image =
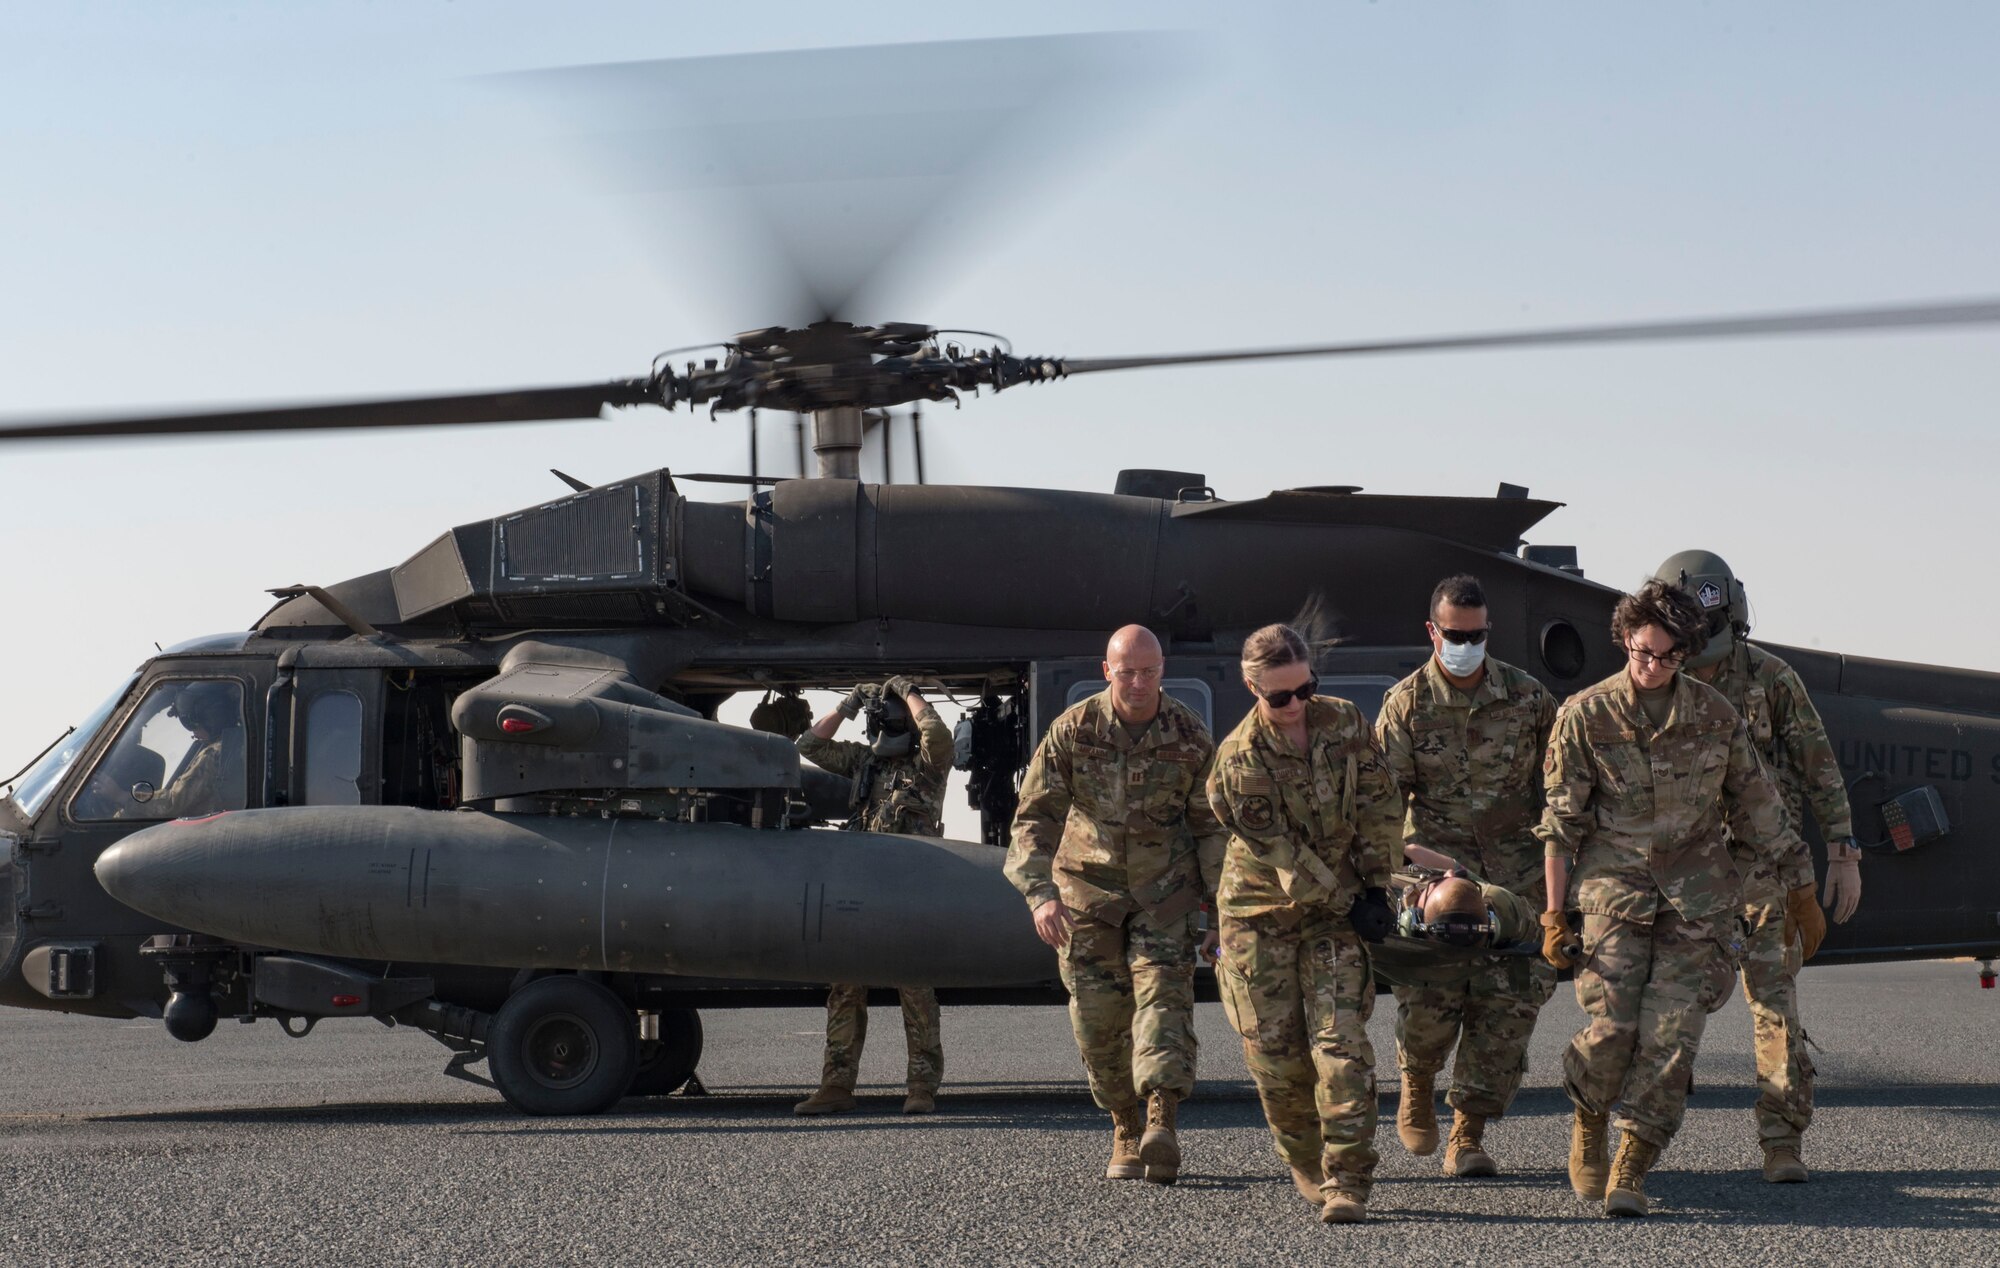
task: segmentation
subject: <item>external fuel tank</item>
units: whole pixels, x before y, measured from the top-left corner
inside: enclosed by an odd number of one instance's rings
[[[660,974],[773,982],[982,987],[1039,985],[1057,980],[1055,956],[1035,935],[1027,907],[1000,871],[1004,852],[987,846],[866,832],[758,829],[631,818],[554,817],[383,807],[299,807],[236,812],[163,824],[129,835],[100,856],[95,873],[113,898],[164,921],[240,944],[361,960]]]

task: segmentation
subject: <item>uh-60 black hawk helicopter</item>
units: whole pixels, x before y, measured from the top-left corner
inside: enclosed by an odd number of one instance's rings
[[[1303,487],[1227,502],[1197,472],[1126,470],[1110,492],[862,482],[861,444],[879,410],[1113,370],[1242,360],[1949,326],[2000,321],[1997,301],[1184,355],[1082,360],[964,349],[927,325],[819,321],[740,334],[714,360],[611,384],[13,426],[0,440],[50,440],[593,417],[606,405],[788,410],[810,418],[817,475],[720,477],[750,486],[742,501],[694,501],[683,477],[659,469],[447,531],[394,566],[325,587],[292,587],[247,631],[186,642],[153,658],[12,782],[0,806],[0,1004],[112,1017],[159,1016],[178,1038],[202,1040],[222,1018],[271,1019],[300,1035],[324,1017],[367,1017],[420,1028],[453,1049],[452,1074],[483,1058],[498,1090],[523,1111],[571,1114],[681,1087],[700,1058],[699,1008],[816,1002],[819,982],[934,984],[949,1003],[1058,1000],[1056,965],[1000,869],[1017,776],[1051,718],[1097,687],[1106,632],[1131,621],[1152,627],[1168,649],[1167,687],[1223,732],[1250,707],[1236,668],[1241,637],[1320,598],[1338,605],[1339,637],[1318,659],[1325,687],[1369,707],[1430,654],[1411,627],[1439,576],[1474,571],[1492,596],[1494,652],[1567,694],[1621,663],[1605,632],[1617,591],[1582,576],[1572,549],[1523,542],[1556,505],[1506,485],[1495,498],[1366,495],[1349,487]],[[1858,917],[1830,932],[1822,961],[2000,954],[2000,864],[1990,846],[2000,815],[2000,675],[1781,648],[1812,691],[1849,774],[1862,837],[1884,843]],[[730,695],[836,688],[907,674],[973,699],[958,746],[984,839],[976,844],[815,828],[845,812],[847,782],[801,764],[789,738],[715,721]]]

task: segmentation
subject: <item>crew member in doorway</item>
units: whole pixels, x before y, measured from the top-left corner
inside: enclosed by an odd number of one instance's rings
[[[853,782],[848,829],[941,837],[943,800],[954,753],[952,734],[909,678],[897,676],[876,688],[860,685],[796,741],[801,756]],[[820,1088],[794,1108],[800,1116],[839,1113],[855,1109],[854,1090],[867,1029],[867,985],[835,983],[829,991],[827,1035]],[[939,1006],[934,989],[922,986],[898,987],[908,1050],[906,1114],[932,1113],[943,1069]],[[866,711],[868,743],[834,740],[842,724]]]

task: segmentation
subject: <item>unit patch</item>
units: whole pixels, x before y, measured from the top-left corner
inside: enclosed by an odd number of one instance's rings
[[[1724,598],[1722,588],[1712,581],[1704,581],[1697,590],[1696,596],[1701,606],[1705,609],[1715,608],[1722,605]]]

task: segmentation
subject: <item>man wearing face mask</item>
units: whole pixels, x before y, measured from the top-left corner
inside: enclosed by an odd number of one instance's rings
[[[1434,656],[1385,695],[1376,735],[1405,812],[1404,853],[1413,864],[1444,870],[1460,867],[1539,906],[1544,891],[1542,845],[1533,834],[1544,802],[1540,770],[1557,703],[1535,677],[1486,654],[1490,623],[1485,595],[1477,578],[1458,574],[1434,589],[1427,628]],[[1553,992],[1557,973],[1538,957],[1486,955],[1465,976],[1430,984],[1396,986],[1398,1055],[1402,1079],[1396,1129],[1411,1153],[1428,1156],[1438,1145],[1433,1080],[1457,1046],[1447,1101],[1456,1111],[1442,1169],[1448,1176],[1493,1176],[1499,1171],[1482,1138],[1488,1120],[1503,1116],[1525,1073],[1527,1048],[1537,1016]]]
[[[890,678],[879,690],[859,685],[835,709],[820,717],[796,743],[802,757],[853,781],[849,829],[941,837],[943,797],[954,754],[953,735],[907,677]],[[867,1026],[867,985],[837,984],[830,987],[826,1045],[820,1089],[794,1107],[798,1115],[844,1113],[856,1107],[854,1092]],[[932,1113],[943,1067],[939,1007],[932,987],[903,987],[899,989],[908,1049],[906,1114]],[[869,744],[834,740],[841,723],[867,711]]]
[[[1686,671],[1722,692],[1745,722],[1754,746],[1778,785],[1791,828],[1802,831],[1808,803],[1827,844],[1828,863],[1823,902],[1838,923],[1851,918],[1861,898],[1860,849],[1855,841],[1845,783],[1823,724],[1800,678],[1783,659],[1748,643],[1748,606],[1744,587],[1720,557],[1707,551],[1684,551],[1664,561],[1655,576],[1694,598],[1707,621],[1708,647],[1688,661]],[[1812,1120],[1814,1067],[1807,1052],[1797,1004],[1796,975],[1806,955],[1802,943],[1783,938],[1789,898],[1776,873],[1740,843],[1731,843],[1744,888],[1742,981],[1752,1017],[1759,1097],[1756,1114],[1766,1182],[1801,1183],[1809,1176],[1800,1156],[1801,1136]]]

